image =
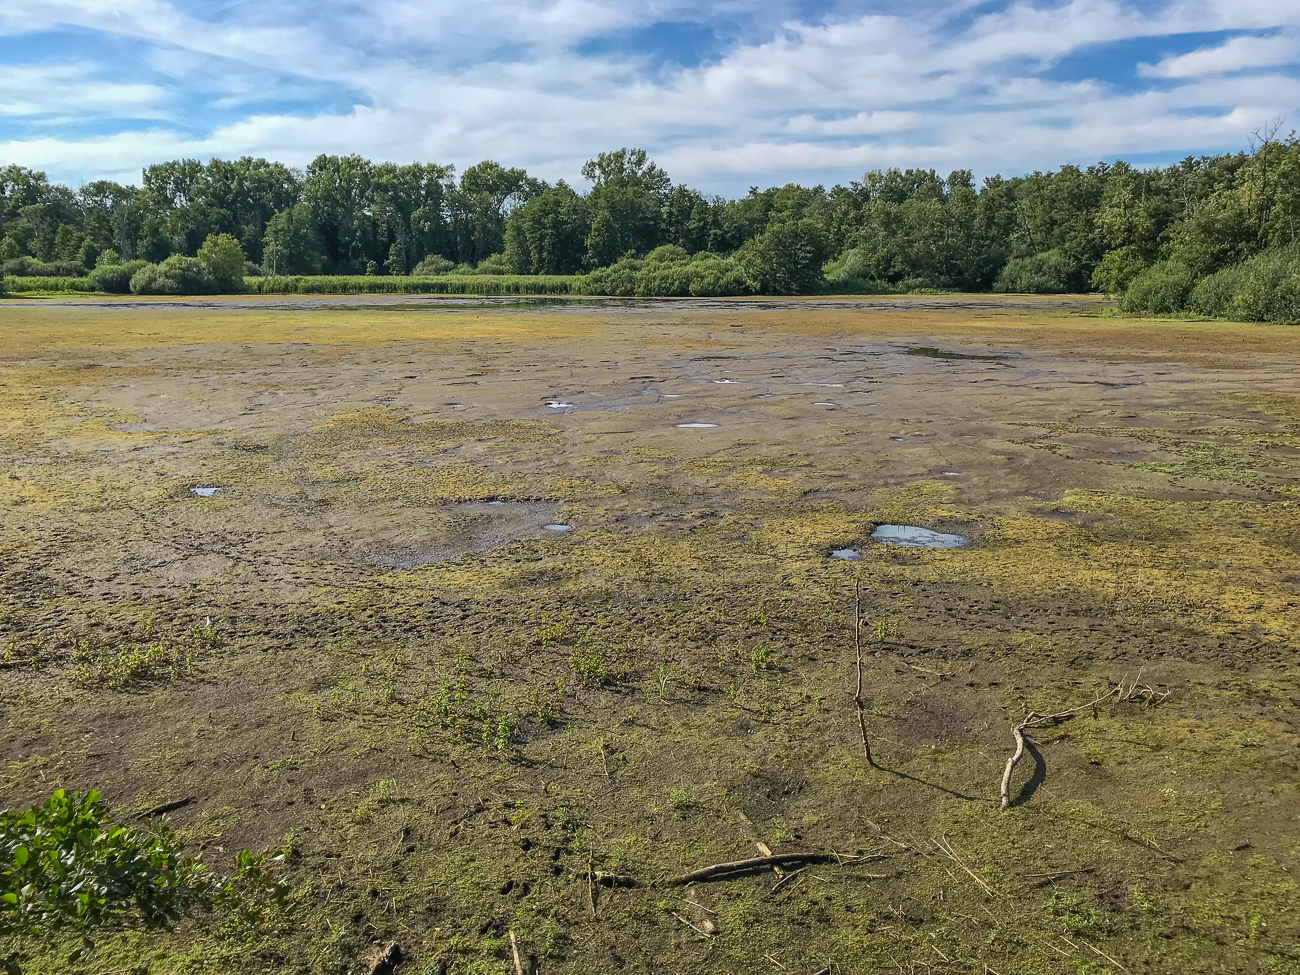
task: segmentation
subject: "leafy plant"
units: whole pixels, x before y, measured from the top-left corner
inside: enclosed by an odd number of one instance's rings
[[[243,924],[261,924],[285,904],[288,891],[269,875],[270,858],[243,851],[238,856],[235,876],[225,881],[216,878],[198,860],[182,855],[179,841],[164,822],[148,829],[118,825],[98,792],[74,793],[59,789],[43,804],[23,812],[5,810],[0,813],[0,934],[39,936],[70,929],[87,938],[100,929],[168,928],[188,912],[226,907]],[[253,891],[271,896],[248,898]]]

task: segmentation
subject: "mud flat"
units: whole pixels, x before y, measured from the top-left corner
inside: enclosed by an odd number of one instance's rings
[[[26,972],[355,972],[375,942],[398,941],[411,972],[512,972],[510,932],[535,972],[1086,972],[1289,971],[1300,965],[1297,635],[1300,627],[1300,330],[1280,327],[1119,319],[1095,298],[928,298],[617,302],[319,299],[0,302],[0,794],[11,807],[39,802],[55,788],[100,789],[124,819],[183,798],[170,820],[218,872],[238,849],[285,850],[292,918],[239,934],[199,917],[168,932],[109,932],[86,959],[73,941],[17,946]],[[765,854],[814,859],[673,886],[674,877]],[[915,527],[968,544],[922,549],[872,539],[881,526]],[[1002,808],[1001,780],[1023,720],[1074,711],[1030,726]]]

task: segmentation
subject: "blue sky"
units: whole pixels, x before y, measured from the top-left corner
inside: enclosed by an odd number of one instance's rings
[[[1008,174],[1123,157],[1151,165],[1196,153],[1244,148],[1252,132],[1278,118],[1300,125],[1300,2],[1296,0],[721,0],[477,0],[57,0],[6,0],[0,7],[0,162],[32,166],[73,184],[105,176],[136,183],[142,165],[171,158],[261,155],[301,167],[320,152],[355,152],[377,159],[471,164],[486,157],[578,184],[581,162],[599,151],[626,145],[646,147],[678,182],[734,196],[754,184],[848,182],[872,167],[905,166]]]

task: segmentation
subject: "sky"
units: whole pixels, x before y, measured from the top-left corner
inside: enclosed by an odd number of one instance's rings
[[[319,153],[357,153],[376,160],[441,162],[463,167],[487,158],[581,186],[580,165],[599,151],[642,146],[680,183],[735,197],[753,185],[847,183],[868,170],[893,166],[1006,175],[1121,158],[1152,166],[1200,153],[1247,149],[1252,133],[1281,121],[1283,135],[1300,121],[1300,0],[641,0],[5,0],[0,6],[0,163],[30,166],[72,186],[101,177],[137,184],[143,165],[175,158],[262,156],[302,168]]]

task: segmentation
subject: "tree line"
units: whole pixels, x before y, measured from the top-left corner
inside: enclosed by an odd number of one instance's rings
[[[697,294],[944,290],[1058,293],[1097,290],[1124,296],[1137,311],[1183,311],[1202,280],[1237,267],[1237,288],[1251,267],[1266,265],[1274,292],[1293,269],[1300,225],[1300,141],[1268,136],[1239,153],[1190,157],[1172,166],[1143,169],[1121,162],[974,181],[971,171],[874,170],[848,185],[755,187],[738,200],[708,195],[677,183],[641,149],[604,152],[583,166],[581,190],[561,180],[554,185],[489,159],[457,173],[448,165],[375,163],[358,156],[319,155],[303,172],[263,159],[169,161],[144,169],[140,187],[99,180],[75,189],[49,182],[44,174],[12,164],[0,170],[0,260],[7,275],[96,275],[117,290],[147,267],[169,265],[177,275],[208,273],[199,251],[220,249],[227,279],[237,244],[248,275],[586,275],[589,292],[617,294]],[[1216,310],[1237,306],[1220,277]],[[150,271],[157,282],[173,272]]]

